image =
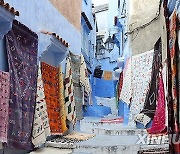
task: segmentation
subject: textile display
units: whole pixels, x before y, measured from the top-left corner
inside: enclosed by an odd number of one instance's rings
[[[92,101],[91,94],[92,93],[88,94],[87,91],[86,92],[84,87],[81,87],[82,95],[82,104],[85,105],[92,105]]]
[[[34,117],[33,128],[32,141],[35,147],[39,147],[40,146],[44,143],[46,142],[46,138],[51,135],[50,132],[49,120],[47,110],[46,102],[45,98],[44,89],[42,78],[41,67],[39,62],[38,72],[37,85],[37,92],[36,99],[35,112]]]
[[[82,108],[83,102],[82,98],[83,98],[82,94],[83,94],[81,90],[80,79],[80,71],[81,61],[81,57],[79,55],[75,55],[71,53],[70,52],[71,60],[72,76],[73,83],[74,87],[74,96],[76,108],[76,118],[77,120],[81,120],[83,117],[83,113]]]
[[[156,109],[157,96],[158,90],[159,72],[161,64],[161,39],[159,39],[155,45],[152,66],[152,72],[150,76],[151,76],[150,80],[151,80],[148,87],[150,89],[147,89],[145,96],[144,106],[142,110],[139,115],[136,115],[134,120],[141,123],[146,127],[146,126],[154,116]]]
[[[171,96],[172,99],[170,100],[168,105],[169,113],[169,134],[175,135],[176,139],[177,142],[179,138],[179,124],[178,113],[179,115],[178,108],[179,103],[178,100],[179,100],[178,95],[178,80],[177,61],[177,54],[178,50],[177,43],[177,34],[176,30],[178,29],[177,22],[176,9],[175,9],[172,14],[169,21],[169,31],[170,29],[169,36],[169,49],[168,54],[170,57],[170,59],[167,59],[170,61],[169,66],[169,77],[170,81],[169,86],[169,92]],[[177,152],[180,152],[180,143],[178,144],[173,144],[171,138],[171,144],[170,144],[173,150]]]
[[[53,147],[58,148],[56,147],[63,149],[61,148],[68,149],[75,149],[77,147],[77,143],[79,143],[83,141],[73,138],[66,138],[63,136],[61,136],[52,140],[48,141],[46,145],[50,147]]]
[[[66,110],[64,96],[64,82],[63,77],[62,68],[63,67],[59,66],[59,76],[58,74],[59,78],[59,97],[60,109],[60,113],[61,129],[63,134],[67,131],[66,120]]]
[[[59,85],[58,72],[58,68],[55,67],[48,64],[44,62],[41,62],[42,76],[44,86],[44,90],[46,101],[48,114],[50,127],[51,133],[53,135],[63,134],[62,133],[61,125],[60,114],[59,95]]]
[[[144,125],[145,129],[147,125],[151,120],[152,119],[143,113],[138,113],[140,114],[135,115],[134,120],[136,122],[138,122]]]
[[[10,74],[7,72],[0,71],[0,142],[6,142],[7,144],[7,133],[8,123],[8,119],[9,111],[8,113],[9,105],[10,88]]]
[[[132,100],[130,108],[129,123],[133,123],[134,121],[134,117],[141,112],[144,106],[146,95],[148,91],[151,78],[152,66],[153,59],[153,55],[154,51],[152,50],[146,52],[132,57]]]
[[[120,100],[120,96],[123,84],[123,72],[121,72],[119,78],[116,88],[116,107],[118,107],[118,104]]]
[[[65,136],[64,137],[64,138],[71,139],[76,139],[80,141],[84,141],[94,137],[96,135],[94,134],[82,133],[78,132],[74,132]]]
[[[122,90],[123,82],[123,72],[121,72],[120,75],[118,85],[118,91],[117,89],[118,93],[118,100],[120,100],[120,95]]]
[[[131,102],[132,92],[131,77],[131,63],[132,59],[130,57],[126,63],[123,73],[124,77],[123,75],[122,91],[121,89],[120,100],[121,100],[129,105]]]
[[[34,112],[36,99],[37,81],[37,59],[38,43],[38,39],[37,35],[30,30],[25,26],[18,22],[19,21],[14,20],[13,23],[12,30],[7,33],[6,37],[6,43],[8,58],[9,69],[10,75],[10,93],[9,112],[9,116],[8,137],[7,144],[8,148],[12,148],[25,150],[32,149],[33,146],[32,141],[32,128],[34,116]]]
[[[164,85],[164,93],[165,97],[164,95],[165,99],[165,124],[167,128],[168,125],[168,106],[167,102],[168,94],[168,79],[167,81],[168,75],[167,64],[165,63],[162,70],[162,74]]]
[[[180,70],[180,28],[178,31],[177,39],[178,43],[177,42],[177,47],[178,51],[177,49],[178,52],[178,56],[179,54],[178,59],[178,70]],[[179,93],[178,97],[180,98],[180,77],[180,73],[178,73],[178,92],[179,90],[178,94]],[[180,25],[180,5],[178,9],[179,9],[179,10],[177,14],[178,18],[178,21],[177,21]],[[180,124],[180,104],[179,106],[179,126]],[[180,99],[179,100],[179,105],[180,103]]]
[[[84,87],[86,89],[84,89],[89,95],[91,91],[90,81],[89,80],[88,73],[86,65],[84,58],[84,57],[81,53],[81,60],[80,75],[80,85]]]
[[[112,80],[112,72],[110,71],[104,71],[103,76],[104,80]]]
[[[153,62],[152,69],[151,80],[148,92],[146,98],[145,102],[144,107],[141,113],[143,113],[148,116],[152,119],[154,118],[154,115],[156,110],[156,106],[158,91],[158,85],[160,69],[162,69],[162,53],[161,49],[162,51],[161,37],[156,43],[154,47],[154,51]]]
[[[68,55],[66,64],[65,79],[65,96],[66,112],[67,120],[68,120],[74,124],[75,124],[76,120],[76,109],[74,95],[74,88],[72,78],[72,72],[71,61],[71,57],[69,56]]]
[[[138,154],[169,154],[169,149],[167,148],[159,148],[157,149],[156,147],[155,149],[141,150],[138,151]]]
[[[158,91],[157,100],[157,104],[155,113],[153,121],[151,128],[147,130],[149,134],[163,133],[163,130],[164,132],[166,127],[165,122],[165,100],[164,85],[163,83],[162,72],[159,77]]]
[[[82,120],[83,118],[83,111],[82,110],[83,102],[82,98],[84,98],[82,96],[83,94],[81,90],[81,87],[74,86],[74,96],[76,108],[76,119],[78,120]]]

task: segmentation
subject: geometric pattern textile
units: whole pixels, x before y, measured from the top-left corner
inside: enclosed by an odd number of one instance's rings
[[[38,71],[37,88],[36,103],[35,108],[35,112],[33,126],[32,141],[35,147],[39,147],[40,146],[44,143],[46,142],[46,137],[51,135],[50,133],[50,129],[48,116],[46,102],[45,98],[43,82],[42,80],[41,67],[40,62],[39,64]]]
[[[118,103],[120,100],[120,95],[122,90],[123,82],[123,72],[121,72],[119,78],[117,86],[117,97],[116,95],[117,98]]]
[[[10,75],[10,92],[9,113],[8,136],[7,144],[8,148],[12,148],[25,150],[29,150],[33,148],[32,139],[32,131],[36,98],[37,82],[37,61],[38,39],[37,34],[36,34],[30,30],[26,26],[15,20],[14,19],[12,30],[7,33],[6,38],[6,43],[8,58],[9,69]]]
[[[149,134],[161,133],[165,130],[166,126],[165,125],[165,101],[164,88],[162,76],[162,72],[159,77],[159,85],[157,100],[157,104],[155,113],[153,121],[151,128],[147,130]]]
[[[131,63],[132,59],[130,57],[126,63],[123,73],[123,80],[122,87],[120,95],[120,98],[119,99],[128,104],[129,105],[130,105],[132,96],[132,87],[131,83],[132,85],[131,77],[132,79],[132,75],[131,66],[132,68]]]
[[[81,57],[79,55],[75,55],[71,53],[70,52],[71,60],[72,76],[73,83],[74,89],[74,96],[76,108],[76,118],[77,120],[81,120],[83,117],[82,108],[83,102],[82,98],[83,98],[82,94],[83,94],[81,90],[80,79],[80,71],[81,61]]]
[[[150,80],[151,80],[152,64],[153,60],[153,56],[154,50],[151,50],[135,56],[132,56],[132,79],[131,77],[132,83],[132,100],[130,108],[130,112],[129,121],[131,124],[134,120],[134,117],[138,114],[139,114],[142,109],[143,109],[147,92],[148,92]]]
[[[174,143],[172,139],[171,138],[170,147],[173,151],[173,153],[180,153],[180,142],[178,142],[180,137],[180,123],[179,125],[180,120],[178,116],[179,116],[179,110],[178,112],[179,106],[179,101],[178,101],[180,98],[178,98],[178,77],[179,71],[177,67],[178,67],[177,60],[179,48],[178,50],[177,31],[178,29],[179,31],[179,24],[177,20],[177,12],[176,8],[175,8],[171,16],[170,15],[169,24],[169,47],[168,54],[170,58],[168,59],[169,65],[169,81],[170,79],[168,86],[169,84],[169,92],[168,90],[171,99],[170,100],[168,103],[169,119],[169,134],[175,136],[177,143]]]
[[[47,106],[47,110],[48,114],[50,127],[51,133],[53,135],[57,135],[62,134],[61,123],[60,116],[60,112],[59,95],[59,85],[58,72],[58,68],[55,67],[48,64],[44,62],[41,62],[42,73],[42,77],[44,86],[45,98]]]
[[[67,130],[66,121],[66,110],[65,106],[64,93],[64,86],[63,75],[61,66],[59,66],[59,96],[60,110],[60,114],[61,126],[63,135]]]
[[[76,121],[76,109],[74,95],[74,88],[72,78],[72,73],[71,62],[71,58],[69,55],[67,58],[66,64],[65,79],[65,96],[66,112],[67,120],[68,120],[74,125]]]
[[[8,117],[9,102],[10,88],[10,76],[8,72],[6,72],[0,71],[0,142],[7,142],[7,133]]]
[[[80,75],[80,85],[84,87],[86,92],[89,94],[90,94],[91,90],[90,81],[89,80],[88,73],[85,60],[83,55],[81,53],[81,60]]]
[[[72,139],[76,139],[80,141],[84,141],[94,137],[96,135],[94,134],[90,134],[78,132],[74,132],[69,134],[63,137],[65,138]]]
[[[153,60],[152,67],[151,80],[149,84],[149,87],[148,92],[147,92],[145,101],[143,110],[140,112],[143,113],[152,119],[154,118],[154,115],[156,110],[156,106],[158,102],[157,103],[157,98],[159,86],[158,86],[160,70],[162,65],[162,47],[161,38],[155,43],[154,50]]]

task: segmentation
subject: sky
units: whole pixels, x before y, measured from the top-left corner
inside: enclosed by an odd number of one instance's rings
[[[108,0],[92,0],[92,3],[95,5],[93,6],[103,5],[101,4],[106,4],[110,1]]]

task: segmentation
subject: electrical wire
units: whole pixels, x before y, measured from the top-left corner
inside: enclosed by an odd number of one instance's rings
[[[160,14],[160,12],[162,0],[160,0],[159,5],[159,7],[155,17],[150,21],[142,25],[137,27],[130,31],[125,33],[125,35],[131,34],[135,32],[135,31],[139,31],[139,30],[144,28],[148,26],[159,18]],[[130,24],[130,26],[131,26],[131,25]]]

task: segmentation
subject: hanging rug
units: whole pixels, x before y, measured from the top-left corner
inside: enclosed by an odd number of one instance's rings
[[[65,136],[61,136],[57,138],[53,139],[50,141],[48,141],[46,145],[51,147],[62,148],[70,149],[74,149],[76,148],[76,144],[78,144],[79,143],[87,140],[94,137],[95,136],[94,134],[90,134],[77,132],[74,132]]]

